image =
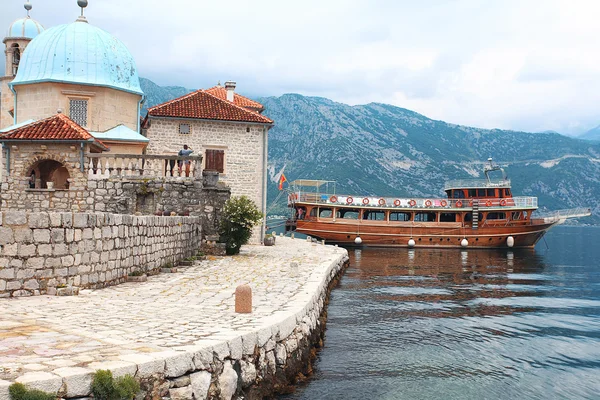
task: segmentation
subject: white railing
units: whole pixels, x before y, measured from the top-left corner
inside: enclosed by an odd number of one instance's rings
[[[481,188],[511,188],[511,183],[510,179],[502,179],[489,181],[486,179],[460,179],[456,180],[447,181],[445,184],[444,190],[453,189],[466,189],[470,188],[474,189]]]
[[[480,209],[493,208],[508,208],[517,209],[530,208],[535,209],[538,205],[538,201],[537,197],[518,197],[503,199],[458,199],[436,198],[403,198],[383,197],[361,196],[339,195],[299,192],[293,192],[289,194],[288,203],[301,202],[321,204],[371,207],[390,208],[429,208],[436,209],[473,208],[473,203],[478,204]]]
[[[202,179],[202,156],[191,156],[185,157],[161,155],[143,155],[117,154],[113,155],[107,154],[103,154],[87,153],[85,160],[85,171],[88,175],[88,179],[106,179],[111,177],[146,178],[179,178]]]
[[[536,218],[542,218],[546,223],[557,222],[562,223],[568,219],[575,218],[590,216],[591,214],[591,209],[589,208],[579,207],[581,208],[566,209],[553,211],[536,216]]]

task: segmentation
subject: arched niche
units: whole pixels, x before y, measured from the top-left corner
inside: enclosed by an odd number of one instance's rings
[[[69,181],[70,175],[68,170],[64,164],[58,161],[51,159],[43,159],[35,162],[27,171],[27,176],[30,180],[30,188],[41,189],[48,189],[48,182],[52,182],[52,188],[57,189],[69,189]]]

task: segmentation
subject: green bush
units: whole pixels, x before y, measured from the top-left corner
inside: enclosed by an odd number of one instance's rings
[[[35,389],[31,390],[26,388],[27,387],[20,383],[15,383],[9,386],[9,394],[11,400],[56,400],[58,396]]]
[[[98,370],[94,375],[92,385],[92,393],[97,400],[130,400],[134,398],[140,389],[139,383],[130,375],[127,375],[114,379],[111,372],[107,370]]]
[[[230,198],[225,204],[222,212],[221,229],[221,241],[226,244],[226,254],[231,255],[239,253],[241,246],[247,243],[251,236],[252,228],[262,220],[263,216],[254,202],[245,196]]]
[[[131,272],[130,271],[129,276],[135,277],[136,276],[140,276],[144,275],[144,272],[140,270],[136,270]]]

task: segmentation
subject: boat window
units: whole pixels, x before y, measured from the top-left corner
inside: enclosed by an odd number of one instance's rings
[[[472,213],[470,212],[468,213],[466,213],[464,219],[465,222],[471,222],[472,220]]]
[[[506,219],[506,214],[503,212],[489,212],[491,213],[487,213],[487,218],[485,218],[489,220]]]
[[[316,208],[312,208],[310,214],[311,217],[316,217],[317,215],[317,208],[315,207]]]
[[[505,189],[505,193],[506,197],[510,197],[512,196],[511,191],[510,189]]]
[[[476,197],[476,193],[477,193],[476,189],[469,189],[468,192],[468,196],[471,197]]]
[[[436,213],[430,213],[425,212],[421,213],[417,213],[414,220],[417,222],[435,222],[436,220]]]
[[[391,221],[410,221],[411,217],[411,214],[406,212],[390,212],[389,219]]]
[[[487,197],[496,197],[495,193],[495,189],[487,189]]]
[[[520,212],[512,212],[512,220],[519,220],[523,219],[522,217],[522,213]]]
[[[336,214],[337,218],[348,219],[352,219],[357,220],[359,215],[359,211],[358,209],[354,209],[340,208],[342,209],[338,209]]]
[[[440,222],[456,222],[456,213],[441,213],[440,216]]]
[[[385,219],[385,212],[383,211],[363,210],[363,219],[366,220],[371,220],[384,221]]]
[[[330,208],[319,208],[319,217],[322,218],[332,218],[333,214],[332,209]]]
[[[454,190],[453,193],[453,198],[457,199],[461,199],[465,197],[464,194],[463,190]]]
[[[485,197],[486,195],[486,189],[478,189],[478,197]]]

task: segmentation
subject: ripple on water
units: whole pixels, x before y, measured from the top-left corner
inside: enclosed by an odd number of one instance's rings
[[[524,251],[479,251],[380,249],[350,250],[351,264],[340,284],[333,292],[329,306],[325,347],[319,354],[314,377],[294,394],[281,397],[287,399],[591,399],[597,399],[600,391],[600,246],[594,245],[600,229],[560,227],[546,236],[550,249],[542,252]],[[577,251],[574,258],[567,255],[571,249],[583,247],[579,241],[587,243],[585,252]]]

